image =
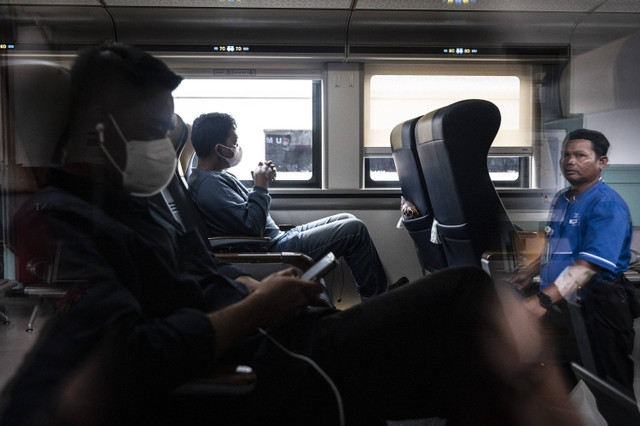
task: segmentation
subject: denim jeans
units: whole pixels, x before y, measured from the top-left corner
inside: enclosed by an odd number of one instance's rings
[[[269,251],[285,251],[300,252],[308,255],[316,261],[329,252],[333,252],[337,257],[344,257],[350,269],[361,297],[369,297],[385,292],[387,285],[387,278],[376,249],[364,223],[351,214],[343,213],[328,217],[292,228],[274,241],[268,248]]]

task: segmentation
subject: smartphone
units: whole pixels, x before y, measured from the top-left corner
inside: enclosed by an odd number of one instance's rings
[[[304,280],[315,280],[320,278],[324,276],[329,271],[335,267],[338,263],[333,253],[329,252],[322,258],[301,275],[300,278]]]

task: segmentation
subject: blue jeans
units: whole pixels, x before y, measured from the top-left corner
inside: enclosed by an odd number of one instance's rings
[[[308,255],[316,261],[329,252],[333,252],[337,257],[344,257],[350,269],[361,297],[369,297],[386,292],[387,278],[376,249],[364,223],[351,214],[342,213],[298,226],[286,232],[268,247],[268,251],[283,251],[300,252]]]

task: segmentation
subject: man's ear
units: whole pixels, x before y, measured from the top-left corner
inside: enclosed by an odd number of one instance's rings
[[[105,126],[107,122],[105,119],[107,116],[102,107],[98,105],[94,105],[86,110],[86,139],[89,145],[97,146],[100,142],[104,143],[104,138]]]
[[[98,122],[95,127],[96,131],[98,134],[98,139],[100,143],[104,143],[104,126],[103,122]]]
[[[598,161],[599,161],[601,171],[608,163],[608,157],[606,156],[601,156]]]
[[[103,113],[104,110],[98,105],[94,105],[79,111],[78,111],[70,139],[65,148],[65,157],[64,162],[67,164],[75,163],[94,164],[104,164],[104,155],[100,147],[100,142],[106,141],[106,136],[108,129],[108,115]]]

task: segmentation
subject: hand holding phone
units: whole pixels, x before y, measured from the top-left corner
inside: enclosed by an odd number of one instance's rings
[[[329,252],[299,277],[304,280],[316,280],[324,276],[329,271],[335,267],[338,263],[333,253]]]

